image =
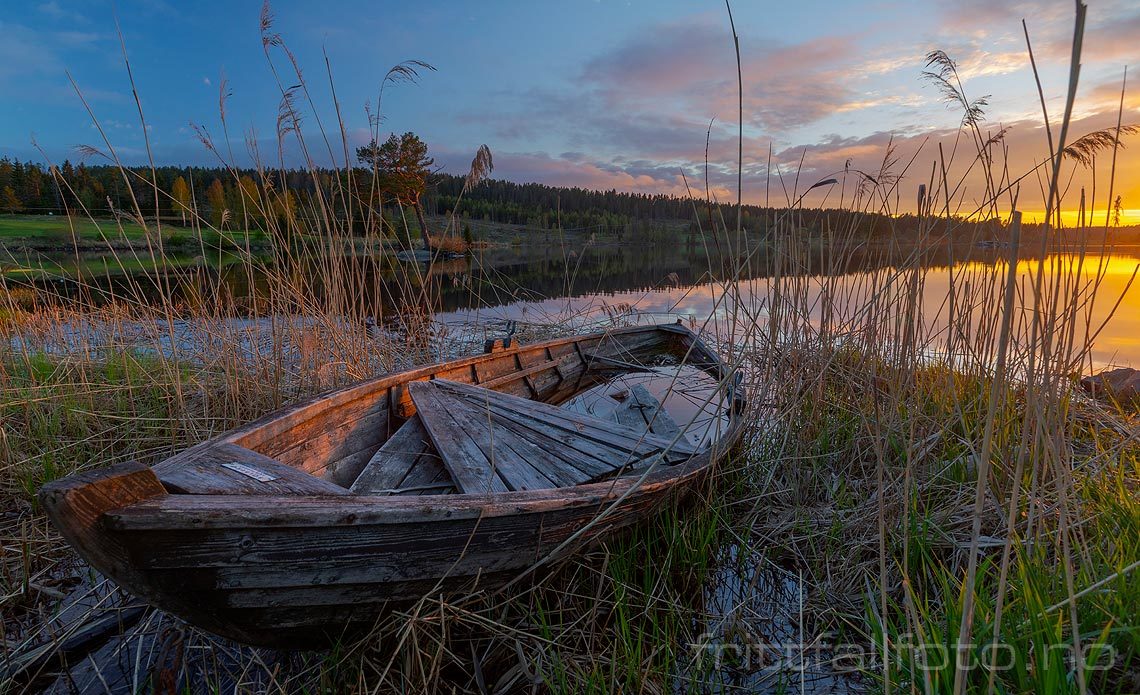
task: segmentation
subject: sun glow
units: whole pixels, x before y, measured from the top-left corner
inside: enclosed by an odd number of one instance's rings
[[[1109,227],[1140,225],[1140,208],[1121,208],[1118,226],[1115,211],[1108,211]],[[1096,228],[1104,228],[1106,210],[1102,209],[1093,210],[1091,216],[1086,210],[1085,217],[1085,226]],[[1066,210],[1061,211],[1062,222],[1066,228],[1074,229],[1081,226],[1081,214],[1079,210]],[[1023,220],[1027,223],[1039,223],[1044,221],[1046,213],[1042,210],[1023,211]]]

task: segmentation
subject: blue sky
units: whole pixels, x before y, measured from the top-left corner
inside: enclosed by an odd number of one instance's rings
[[[724,3],[668,0],[564,0],[557,2],[279,2],[272,3],[273,26],[302,67],[316,106],[302,103],[302,129],[315,159],[329,160],[318,126],[338,137],[323,53],[331,62],[336,93],[351,145],[364,143],[369,133],[365,104],[374,102],[385,71],[400,60],[419,59],[437,67],[418,83],[389,86],[381,103],[383,132],[413,130],[423,137],[445,170],[462,174],[476,147],[486,142],[496,155],[496,176],[516,180],[651,192],[683,193],[681,173],[702,177],[706,129],[711,118],[710,182],[725,197],[735,177],[736,72]],[[987,115],[989,127],[1011,126],[1009,142],[1027,163],[1045,147],[1038,103],[1019,21],[1028,19],[1053,114],[1061,111],[1074,6],[1064,0],[1028,2],[737,2],[733,7],[744,62],[747,195],[757,201],[766,176],[769,145],[782,173],[797,168],[804,154],[804,181],[853,165],[874,171],[892,138],[904,157],[954,135],[960,120],[919,77],[925,52],[939,47],[959,60],[968,96],[992,95]],[[164,0],[5,0],[0,15],[0,155],[41,160],[32,138],[52,161],[77,160],[76,144],[107,148],[67,78],[69,71],[122,160],[145,162],[145,143],[115,27],[118,19],[146,120],[151,148],[159,164],[209,164],[218,161],[197,139],[191,124],[202,126],[221,144],[218,100],[223,74],[228,84],[227,119],[236,161],[247,165],[246,135],[254,132],[264,157],[272,161],[280,91],[263,51],[259,27],[261,3],[251,0],[168,2]],[[1140,61],[1140,2],[1091,0],[1077,127],[1089,130],[1114,123],[1122,68]],[[297,81],[282,49],[272,46],[270,56],[286,88]],[[1140,170],[1125,164],[1131,192],[1140,196]],[[1129,96],[1127,121],[1138,121],[1139,101]]]

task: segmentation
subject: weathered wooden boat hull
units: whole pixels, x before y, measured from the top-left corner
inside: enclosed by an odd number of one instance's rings
[[[428,596],[495,591],[517,577],[525,581],[536,562],[562,559],[604,536],[642,520],[672,496],[684,494],[710,470],[710,464],[738,439],[743,422],[735,415],[723,436],[711,447],[674,466],[658,465],[644,475],[615,478],[572,487],[471,494],[402,496],[263,494],[171,494],[180,479],[180,462],[193,468],[193,453],[224,443],[257,446],[282,460],[292,448],[273,445],[291,432],[287,425],[349,407],[369,393],[383,392],[384,417],[357,402],[355,412],[377,424],[402,407],[400,387],[412,380],[445,375],[525,389],[529,394],[571,392],[572,367],[552,379],[535,369],[516,381],[502,381],[504,374],[480,379],[479,369],[508,358],[519,372],[536,363],[535,354],[550,362],[568,341],[554,341],[501,355],[482,356],[384,378],[322,397],[201,445],[152,468],[137,464],[124,464],[58,481],[41,490],[42,504],[69,542],[93,565],[139,597],[211,632],[249,644],[296,647],[316,646],[348,630],[372,624],[381,614]],[[342,463],[355,453],[334,447],[332,454],[289,462],[299,469],[323,470],[329,479],[361,467]],[[654,336],[654,340],[673,340],[676,335]],[[579,344],[571,348],[577,356],[584,352]]]
[[[652,475],[618,505],[613,505],[637,480],[622,478],[570,491],[552,489],[547,496],[526,492],[455,496],[445,507],[434,497],[259,498],[256,505],[228,496],[198,496],[185,505],[160,492],[161,484],[145,466],[124,465],[100,480],[109,488],[98,496],[115,509],[101,512],[98,536],[65,536],[84,556],[134,594],[211,632],[252,645],[307,646],[341,633],[348,623],[372,623],[379,614],[429,595],[492,591],[532,567],[607,510],[608,514],[590,530],[560,550],[560,557],[644,518],[671,494],[683,494],[709,467],[696,458],[684,473],[674,470]],[[67,490],[48,490],[44,501],[60,513],[92,516],[98,509],[67,500]],[[115,489],[154,491],[148,501],[118,506],[135,495],[114,499]],[[122,477],[135,478],[128,486]]]

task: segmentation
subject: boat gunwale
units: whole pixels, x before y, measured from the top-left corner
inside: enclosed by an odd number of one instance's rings
[[[743,430],[743,418],[738,418],[713,446],[678,464],[657,463],[658,468],[645,475],[622,475],[602,481],[577,486],[534,490],[444,495],[400,496],[357,495],[335,496],[186,495],[170,494],[145,500],[104,513],[104,523],[116,530],[184,530],[242,528],[307,528],[341,526],[396,524],[495,517],[550,512],[587,506],[603,506],[619,502],[626,493],[648,494],[678,485],[705,472],[735,444]]]

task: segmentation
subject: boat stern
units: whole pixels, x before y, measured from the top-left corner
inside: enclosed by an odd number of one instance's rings
[[[106,532],[101,522],[104,514],[144,500],[167,495],[167,491],[150,468],[138,462],[132,461],[81,473],[46,484],[39,490],[39,501],[52,523],[79,554],[99,571],[127,586],[137,583],[130,580],[134,572],[123,548],[114,535]]]

